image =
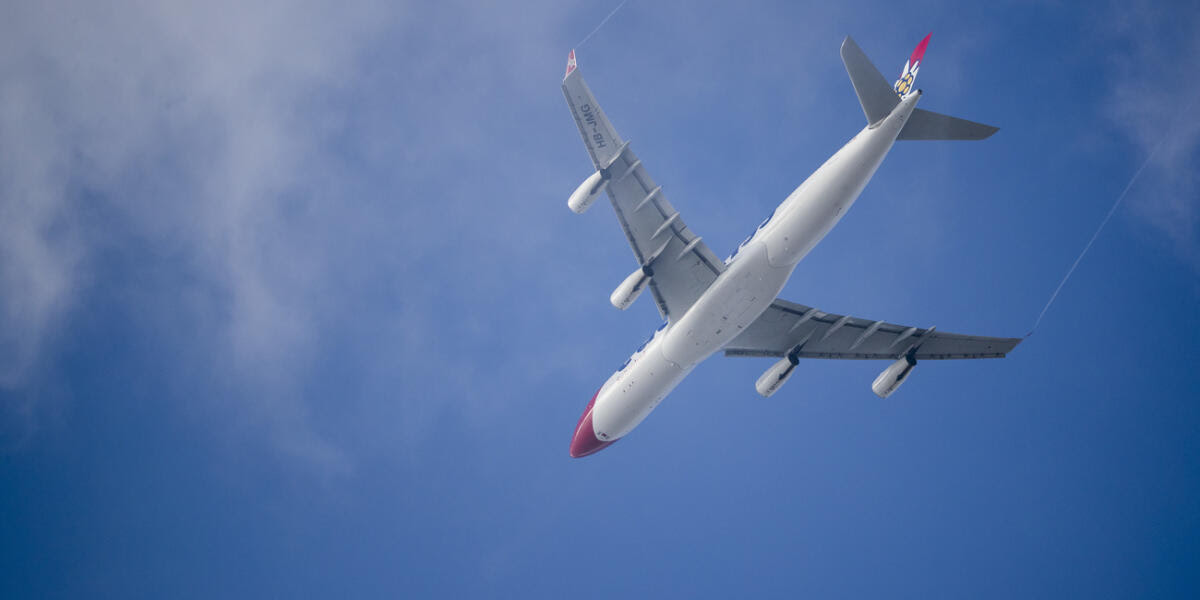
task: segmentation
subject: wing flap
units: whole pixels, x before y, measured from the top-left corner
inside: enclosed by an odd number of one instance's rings
[[[650,285],[662,316],[667,319],[684,314],[724,269],[724,265],[700,238],[691,231],[631,149],[626,149],[616,160],[610,170],[614,175],[606,191],[639,265],[650,267],[653,272]]]
[[[1022,339],[961,335],[822,312],[810,307],[777,299],[763,314],[724,349],[727,356],[781,357],[794,350],[797,357],[839,359],[895,359],[914,347],[917,360],[1001,358],[1013,349]]]

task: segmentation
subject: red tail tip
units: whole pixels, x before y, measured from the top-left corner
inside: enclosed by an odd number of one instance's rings
[[[909,60],[909,64],[913,65],[917,63],[917,61],[921,60],[932,34],[931,32],[925,36],[914,49]]]

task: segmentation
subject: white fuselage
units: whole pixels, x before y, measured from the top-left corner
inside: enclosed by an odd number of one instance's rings
[[[726,345],[763,313],[777,297],[796,266],[848,211],[888,153],[920,95],[915,92],[900,102],[889,116],[876,125],[864,128],[785,199],[770,217],[727,261],[727,268],[682,317],[659,329],[598,391],[591,413],[595,438],[608,443],[628,434],[668,395],[696,365]]]

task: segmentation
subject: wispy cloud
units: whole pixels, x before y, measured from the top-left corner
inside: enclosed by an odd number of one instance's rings
[[[82,3],[23,5],[7,12],[0,72],[0,284],[5,292],[0,298],[0,386],[12,390],[26,384],[37,361],[106,269],[94,253],[98,246],[123,244],[122,233],[150,240],[148,263],[172,257],[218,299],[219,306],[177,316],[172,342],[188,339],[230,359],[231,376],[270,382],[276,398],[287,398],[287,376],[308,359],[314,335],[312,299],[322,263],[306,241],[304,205],[327,173],[331,152],[322,147],[332,128],[319,102],[350,82],[361,51],[385,24],[375,6],[212,3]],[[280,401],[266,411],[284,450],[301,454],[331,454],[307,433],[298,406]],[[118,217],[123,232],[106,231],[85,216],[98,206]],[[178,300],[173,294],[152,299],[160,303]]]
[[[558,39],[566,10],[549,1],[529,14],[500,7],[374,3],[201,3],[181,5],[129,2],[103,5],[81,4],[21,6],[6,17],[0,64],[0,391],[10,398],[5,437],[22,440],[35,422],[39,364],[54,361],[55,341],[114,278],[110,249],[137,251],[139,275],[121,274],[120,304],[147,324],[138,330],[139,344],[161,350],[185,409],[247,438],[265,438],[276,452],[335,475],[354,469],[348,448],[387,444],[379,438],[414,438],[446,408],[430,400],[431,385],[446,396],[467,395],[477,377],[469,366],[480,344],[500,343],[490,319],[524,320],[528,315],[488,316],[470,303],[508,292],[512,285],[539,285],[537,272],[512,273],[514,264],[541,256],[546,269],[568,260],[544,251],[561,240],[528,220],[544,196],[562,197],[558,182],[527,177],[549,171],[556,151],[524,137],[521,119],[537,118],[546,102],[561,110],[554,79],[565,43]],[[340,397],[316,379],[348,356],[356,363],[332,374],[375,401]],[[392,425],[366,441],[344,431],[367,431],[381,415]],[[358,419],[342,430],[322,423],[332,414]],[[438,324],[430,320],[457,308],[465,317]],[[530,105],[529,89],[547,92]]]
[[[1194,75],[1200,67],[1200,40],[1194,34],[1200,26],[1200,10],[1193,6],[1147,2],[1123,3],[1111,5],[1098,30],[1108,46],[1117,50],[1106,58],[1112,78],[1108,113],[1117,129],[1129,137],[1141,153],[1137,159],[1147,156],[1158,146],[1158,151],[1130,198],[1135,213],[1166,236],[1182,259],[1200,270],[1200,154],[1200,120],[1194,118],[1195,110],[1200,107],[1200,82]]]

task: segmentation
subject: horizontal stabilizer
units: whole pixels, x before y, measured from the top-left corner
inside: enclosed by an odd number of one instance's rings
[[[888,82],[851,37],[847,36],[841,47],[841,54],[845,67],[854,87],[869,124],[875,124],[889,115],[899,102],[900,98]]]
[[[924,110],[918,108],[913,111],[897,139],[902,140],[979,140],[987,138],[996,132],[999,128],[991,126]]]

